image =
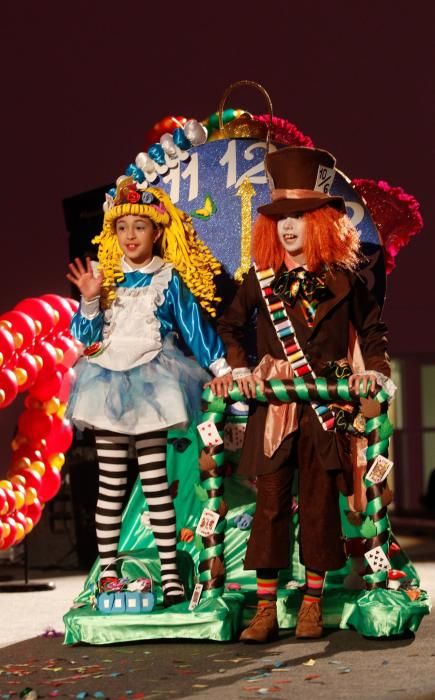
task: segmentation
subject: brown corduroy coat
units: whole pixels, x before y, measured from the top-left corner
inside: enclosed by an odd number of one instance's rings
[[[338,271],[326,273],[326,285],[331,295],[319,304],[316,311],[313,328],[308,326],[299,303],[292,307],[286,303],[286,309],[293,325],[300,345],[314,372],[320,375],[327,362],[347,358],[349,345],[349,329],[351,323],[357,331],[366,370],[374,370],[390,376],[390,366],[387,350],[386,326],[380,319],[380,309],[373,294],[369,291],[361,277],[354,273]],[[229,307],[219,319],[218,331],[226,347],[228,361],[232,369],[249,366],[244,343],[246,331],[256,310],[256,346],[258,363],[267,354],[278,359],[285,359],[285,355],[272,323],[253,268],[251,268]],[[239,469],[239,473],[251,476],[270,473],[278,469],[290,454],[293,440],[286,440],[271,458],[265,457],[263,446],[267,406],[252,402]],[[323,431],[325,435],[319,448],[323,455],[323,464],[327,470],[350,469],[347,458],[343,451],[345,447],[341,436],[329,431]],[[313,411],[311,420],[318,420]]]

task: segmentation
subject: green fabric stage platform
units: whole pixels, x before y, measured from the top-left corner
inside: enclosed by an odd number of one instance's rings
[[[226,477],[224,498],[229,510],[226,515],[224,555],[225,569],[225,586],[221,595],[201,599],[197,607],[189,612],[188,602],[166,609],[162,605],[158,556],[152,533],[142,517],[146,507],[139,480],[135,484],[123,517],[120,542],[120,555],[127,557],[119,560],[119,575],[132,579],[147,575],[153,580],[156,606],[151,612],[131,614],[105,614],[94,608],[92,602],[99,571],[98,561],[93,565],[82,591],[64,618],[66,630],[65,643],[109,644],[155,639],[200,639],[226,642],[236,639],[242,626],[248,622],[255,609],[255,572],[243,570],[243,561],[250,529],[240,530],[236,522],[237,516],[245,513],[252,514],[255,509],[255,494],[251,485],[234,474]],[[403,590],[382,589],[356,590],[350,586],[362,588],[365,582],[355,572],[350,558],[345,568],[327,573],[323,603],[324,625],[328,628],[353,629],[367,637],[389,637],[417,631],[422,617],[430,612],[430,601],[423,590],[415,601]],[[187,432],[173,431],[168,448],[168,474],[170,483],[178,482],[177,494],[174,500],[178,532],[185,527],[194,532],[207,499],[199,480],[198,457],[201,448],[196,430],[192,426]],[[288,569],[280,572],[280,586],[278,602],[278,622],[282,629],[293,629],[302,595],[300,587],[304,582],[304,569],[300,562],[297,541],[298,521],[296,512],[291,521],[292,542],[291,561]],[[196,535],[191,542],[179,542],[177,546],[177,564],[189,599],[198,576],[198,566],[203,548],[202,538]],[[398,547],[391,558],[392,567],[405,573],[407,587],[417,592],[419,584],[417,572],[402,550]],[[341,504],[344,537],[363,538],[361,528],[351,525],[345,515],[347,501],[342,497]],[[239,590],[231,590],[231,584],[238,584]]]

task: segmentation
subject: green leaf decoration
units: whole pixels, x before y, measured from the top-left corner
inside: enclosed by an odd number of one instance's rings
[[[194,485],[195,493],[199,501],[204,502],[208,499],[208,495],[206,489],[204,489],[201,485],[197,484]]]
[[[372,520],[370,516],[367,516],[364,521],[361,527],[361,535],[365,538],[370,538],[374,537],[377,533],[376,527]]]

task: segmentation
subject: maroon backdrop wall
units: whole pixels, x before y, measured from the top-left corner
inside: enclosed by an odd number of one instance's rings
[[[340,168],[350,176],[384,179],[414,194],[420,200],[426,228],[399,256],[398,267],[389,280],[385,317],[389,325],[392,355],[412,351],[433,353],[435,345],[433,322],[433,264],[435,245],[432,229],[434,206],[433,147],[433,6],[422,9],[424,3],[383,2],[374,7],[365,2],[310,3],[305,10],[287,1],[264,4],[264,13],[252,14],[252,4],[146,3],[84,2],[77,0],[73,3],[8,3],[3,11],[0,47],[2,71],[2,159],[1,216],[2,256],[0,312],[6,311],[23,298],[49,292],[70,294],[65,275],[68,251],[61,199],[99,186],[116,178],[141,148],[145,131],[167,113],[203,118],[215,110],[225,86],[244,77],[262,83],[270,93],[276,115],[290,119],[319,145],[335,153]],[[0,475],[4,472],[17,405],[0,413]],[[253,92],[235,92],[232,105],[263,112],[262,99]]]

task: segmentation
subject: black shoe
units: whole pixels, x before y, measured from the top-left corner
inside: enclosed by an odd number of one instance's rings
[[[163,606],[166,608],[179,604],[186,601],[186,597],[184,593],[180,592],[181,593],[163,594]]]

